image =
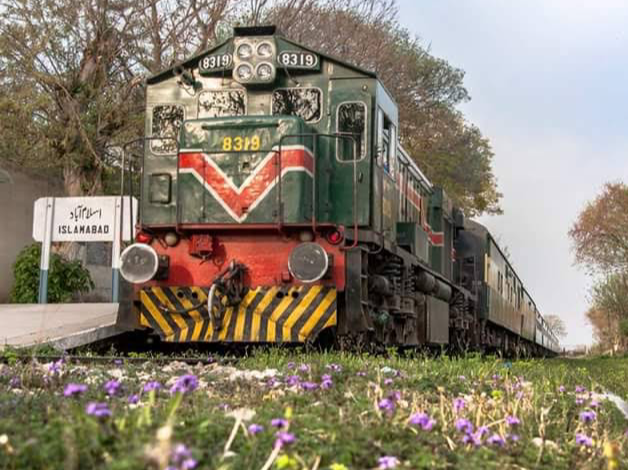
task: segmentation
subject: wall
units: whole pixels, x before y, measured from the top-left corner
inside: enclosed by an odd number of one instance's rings
[[[13,283],[13,264],[19,251],[25,246],[32,243],[33,205],[35,200],[41,197],[52,196],[63,196],[62,184],[58,181],[27,173],[3,163],[3,167],[0,170],[0,303],[7,303],[10,290]]]

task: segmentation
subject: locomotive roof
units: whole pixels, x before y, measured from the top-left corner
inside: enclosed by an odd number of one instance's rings
[[[174,76],[174,70],[176,66],[191,67],[196,67],[202,58],[229,43],[232,42],[234,37],[245,36],[257,36],[261,35],[272,36],[285,42],[291,45],[296,46],[306,51],[314,53],[330,61],[335,62],[357,72],[372,78],[377,78],[377,75],[373,72],[350,63],[326,53],[316,50],[285,37],[278,32],[274,26],[258,26],[256,27],[235,27],[233,35],[228,39],[189,58],[180,63],[173,64],[172,66],[153,75],[147,79],[147,84],[153,84]]]

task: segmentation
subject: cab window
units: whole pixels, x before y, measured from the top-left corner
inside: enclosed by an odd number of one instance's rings
[[[337,133],[346,137],[339,137],[337,145],[337,158],[341,161],[347,161],[364,158],[366,151],[366,132],[367,114],[365,102],[347,102],[339,105],[337,109]]]
[[[177,105],[157,105],[152,108],[151,121],[151,136],[155,138],[150,141],[150,148],[153,153],[166,155],[175,153],[177,148],[177,139],[180,128],[184,118],[184,110],[183,106]]]
[[[211,118],[231,116],[238,116],[246,114],[246,95],[244,90],[237,90],[211,90],[200,92],[198,100],[198,118]]]
[[[272,95],[272,115],[288,115],[301,117],[306,122],[311,123],[319,121],[322,116],[322,91],[318,88],[309,87],[305,88],[285,88],[275,90]]]
[[[378,164],[389,174],[393,176],[395,172],[397,141],[396,128],[390,119],[385,114],[382,109],[378,109]]]

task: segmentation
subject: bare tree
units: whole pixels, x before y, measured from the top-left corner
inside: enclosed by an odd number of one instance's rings
[[[567,336],[567,332],[566,327],[564,322],[558,315],[554,314],[548,314],[543,316],[550,329],[558,338],[563,338]]]

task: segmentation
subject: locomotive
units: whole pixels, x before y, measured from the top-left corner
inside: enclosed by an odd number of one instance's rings
[[[271,26],[235,27],[232,38],[146,80],[146,122],[141,154],[140,216],[134,243],[124,249],[120,261],[120,273],[133,287],[133,309],[139,327],[152,331],[168,342],[307,343],[329,337],[341,347],[398,346],[450,346],[457,349],[489,349],[518,354],[549,354],[558,350],[558,344],[515,272],[485,227],[466,219],[441,188],[433,186],[400,144],[398,107],[376,74],[289,40]]]

